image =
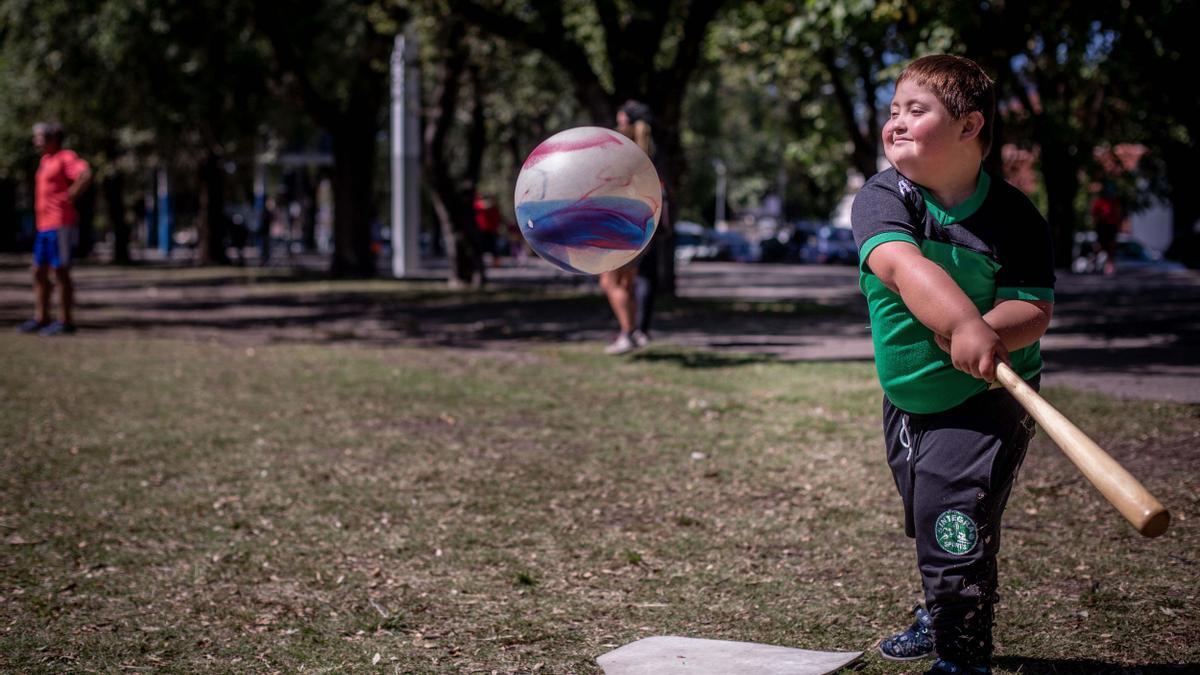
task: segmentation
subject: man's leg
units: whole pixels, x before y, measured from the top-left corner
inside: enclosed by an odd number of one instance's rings
[[[31,270],[35,305],[33,324],[28,324],[21,326],[22,331],[36,330],[50,322],[49,306],[50,294],[49,269],[57,263],[57,236],[55,232],[37,232],[33,248],[33,258]]]
[[[34,265],[33,272],[33,285],[35,300],[35,307],[34,320],[41,325],[49,324],[50,319],[49,311],[51,287],[49,277],[49,267],[45,265]]]
[[[64,266],[55,270],[59,293],[62,321],[65,326],[74,326],[73,315],[73,285],[70,273],[70,267]]]

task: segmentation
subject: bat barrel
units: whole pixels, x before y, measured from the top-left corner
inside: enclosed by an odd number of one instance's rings
[[[1167,530],[1170,520],[1169,512],[1142,484],[1060,412],[1052,406],[1017,375],[1007,364],[1001,363],[997,367],[997,378],[1041,426],[1056,444],[1099,491],[1144,537],[1157,537]]]

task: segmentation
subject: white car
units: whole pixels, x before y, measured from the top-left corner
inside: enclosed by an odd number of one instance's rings
[[[697,223],[689,221],[678,221],[675,226],[676,243],[675,250],[675,257],[678,262],[685,263],[695,260],[716,260],[720,254],[720,246],[712,231]]]

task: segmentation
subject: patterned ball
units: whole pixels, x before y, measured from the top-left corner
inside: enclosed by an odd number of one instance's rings
[[[650,159],[637,144],[618,132],[600,127],[578,127],[559,132],[539,144],[525,160],[517,179],[514,200],[517,221],[524,238],[539,256],[565,271],[583,274],[597,274],[618,268],[637,258],[652,239],[662,208],[662,194],[660,180]]]

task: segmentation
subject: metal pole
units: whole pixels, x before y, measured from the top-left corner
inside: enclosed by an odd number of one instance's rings
[[[156,191],[158,207],[157,213],[158,219],[158,247],[165,257],[169,258],[172,242],[172,222],[168,173],[165,167],[160,167],[158,171]]]
[[[727,172],[725,163],[719,159],[715,159],[713,163],[716,174],[716,189],[715,218],[714,226],[725,222],[726,190]]]
[[[419,108],[420,104],[420,78],[418,64],[418,47],[415,33],[396,35],[391,62],[392,87],[391,128],[392,200],[392,269],[395,277],[402,278],[418,273],[420,265],[419,251],[420,209],[419,188],[420,170]]]
[[[144,215],[145,247],[149,249],[157,248],[157,211],[158,207],[157,196],[157,170],[150,171],[148,188],[144,195]]]
[[[259,265],[265,265],[269,261],[270,253],[270,231],[271,219],[266,217],[266,166],[261,157],[256,157],[254,167],[253,197],[254,219],[253,227],[256,234],[259,253]]]

